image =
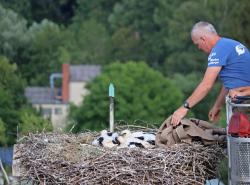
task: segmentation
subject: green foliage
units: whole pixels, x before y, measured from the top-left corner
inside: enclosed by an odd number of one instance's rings
[[[31,12],[30,1],[24,0],[0,0],[0,4],[2,4],[2,6],[8,9],[11,9],[17,13],[23,16],[27,19],[29,17],[30,17]]]
[[[250,22],[249,18],[250,14],[249,7],[250,9],[250,3],[247,1],[243,0],[237,1],[237,3],[234,2],[236,1],[229,0],[231,1],[227,1],[223,0],[226,2],[225,5],[226,10],[225,11],[222,24],[222,28],[223,34],[229,37],[231,37],[241,41],[249,47],[250,47],[250,40],[249,36]]]
[[[205,69],[207,64],[205,57],[205,55],[204,54],[202,59],[201,55],[199,55],[193,54],[192,52],[182,51],[184,52],[175,52],[169,55],[166,59],[163,65],[163,72],[166,76],[170,77],[174,75],[176,73],[180,73],[184,75],[197,72],[204,71],[205,73]]]
[[[78,124],[75,131],[79,131],[86,128],[91,129],[99,129],[107,126],[109,115],[108,107],[109,107],[108,91],[109,83],[113,83],[115,86],[115,120],[124,120],[128,122],[132,122],[136,120],[144,120],[147,122],[160,124],[167,117],[181,104],[182,94],[179,89],[172,84],[170,80],[163,77],[159,72],[155,71],[142,62],[137,63],[129,61],[125,64],[117,63],[112,63],[104,69],[102,74],[89,84],[90,95],[86,96],[81,107],[77,109],[75,108],[71,110],[71,118],[75,119]]]
[[[18,51],[27,43],[27,39],[26,35],[27,27],[26,28],[27,23],[26,20],[21,17],[17,14],[11,10],[5,9],[0,5],[0,44],[1,42],[0,49],[0,55],[3,55],[12,60],[18,60],[17,55],[18,57]]]
[[[8,60],[4,57],[1,57],[0,55],[0,87],[3,88],[4,91],[6,91],[7,95],[13,98],[13,103],[16,107],[20,108],[25,101],[24,94],[24,82],[21,78],[19,74],[17,74],[17,66],[14,64],[10,64]]]
[[[16,12],[22,15],[31,23],[34,21],[39,22],[41,22],[44,18],[56,22],[60,24],[68,24],[74,14],[74,8],[76,4],[76,0],[58,0],[54,1],[48,0],[39,1],[35,0],[0,0],[0,4],[1,2],[5,7],[13,9]]]
[[[9,144],[14,142],[15,141],[16,129],[19,119],[19,111],[21,108],[26,102],[24,97],[24,93],[23,88],[24,88],[24,84],[22,80],[18,74],[16,74],[16,65],[12,64],[10,64],[8,60],[4,57],[0,57],[0,107],[0,111],[1,125],[5,128],[1,130],[5,130],[5,135],[7,136],[6,141],[5,143]]]
[[[158,9],[156,16],[159,22],[163,22],[166,26],[167,29],[163,38],[164,44],[168,51],[169,51],[169,55],[165,56],[164,67],[164,71],[167,76],[171,76],[175,72],[186,74],[197,70],[204,69],[202,68],[198,68],[205,65],[197,61],[201,60],[206,61],[204,55],[201,59],[201,53],[198,53],[191,42],[190,36],[190,32],[192,25],[196,22],[195,18],[198,17],[202,19],[199,13],[206,12],[197,6],[198,2],[192,3],[188,1],[183,2],[179,1],[170,5],[169,3],[164,3],[163,6]],[[169,10],[173,13],[168,18],[160,17],[165,11],[170,9],[170,6],[172,10]],[[195,12],[195,15],[192,13]]]
[[[14,99],[13,95],[9,94],[9,92],[1,87],[0,90],[0,117],[4,124],[5,130],[7,135],[8,134],[15,134],[15,130],[16,126],[18,123],[18,110],[15,109],[14,102],[15,99]]]
[[[0,146],[5,146],[7,143],[6,132],[5,125],[1,118],[0,119]]]
[[[105,27],[100,23],[94,20],[88,20],[88,21],[77,23],[79,22],[77,22],[70,26],[70,31],[73,35],[73,39],[70,41],[74,43],[68,44],[67,48],[70,53],[72,63],[77,64],[81,63],[90,64],[103,64],[107,63],[110,56],[111,39],[107,32]]]
[[[147,0],[141,1],[127,0],[123,0],[115,4],[113,12],[110,15],[108,19],[113,33],[113,37],[119,36],[123,39],[128,40],[131,47],[130,48],[126,48],[125,52],[129,51],[126,58],[140,60],[144,60],[152,65],[155,62],[159,62],[163,54],[165,48],[162,44],[162,30],[157,23],[154,16],[156,10],[159,5],[159,0],[153,1]],[[114,51],[119,50],[124,45],[120,46],[114,45]],[[134,41],[138,43],[137,45],[131,44],[131,39],[134,38]],[[120,34],[127,30],[129,30],[129,34]],[[120,58],[116,58],[114,55],[114,59],[120,60]]]
[[[52,123],[48,120],[44,119],[37,113],[32,109],[30,108],[24,108],[20,113],[20,125],[19,123],[20,129],[20,134],[25,135],[29,133],[42,132],[42,131],[47,132],[48,132],[53,130]]]
[[[22,59],[26,62],[19,65],[23,75],[27,80],[29,84],[36,85],[47,85],[49,82],[49,76],[52,72],[56,72],[61,71],[61,64],[58,60],[64,61],[61,56],[62,54],[63,46],[66,41],[65,40],[64,35],[59,26],[52,22],[47,20],[43,20],[40,24],[34,23],[29,27],[27,34],[29,37],[29,45],[26,49],[22,54]]]
[[[109,21],[114,29],[121,27],[130,25],[131,27],[140,32],[145,31],[149,31],[150,29],[154,30],[155,25],[150,23],[151,20],[153,23],[153,18],[152,16],[154,12],[155,7],[159,6],[158,5],[158,0],[156,1],[145,0],[145,1],[124,0],[121,1],[121,2],[117,2],[114,7],[113,13],[109,16]]]
[[[227,124],[226,112],[226,108],[224,107],[223,107],[220,113],[220,120],[218,121],[218,125],[223,128],[226,128]]]
[[[60,24],[65,24],[69,23],[74,13],[73,13],[76,2],[76,0],[59,0],[55,1],[47,0],[40,1],[34,0],[30,0],[30,3],[32,15],[32,19],[38,22],[42,21],[44,18]]]
[[[113,45],[112,57],[115,59],[119,59],[120,61],[137,60],[141,59],[142,58],[141,56],[143,53],[143,48],[139,46],[141,45],[141,40],[139,36],[138,32],[134,32],[131,28],[123,27],[122,27],[115,32],[112,37],[112,47]]]
[[[83,0],[77,0],[77,7],[75,13],[74,20],[77,21],[87,20],[92,19],[96,20],[96,21],[104,24],[106,26],[104,27],[109,27],[108,18],[108,17],[112,11],[115,4],[120,2],[122,0],[108,0],[110,1],[104,0],[97,0],[93,1]]]
[[[15,64],[10,64],[8,60],[4,57],[0,57],[0,117],[0,145],[9,145],[15,143],[16,139],[18,125],[21,127],[21,133],[24,133],[38,131],[52,131],[52,126],[50,122],[46,120],[44,120],[29,107],[24,96],[24,83],[21,77],[17,73],[17,68]]]
[[[228,169],[229,171],[228,166],[228,158],[226,157],[220,161],[218,165],[218,176],[222,182],[226,185],[228,184]]]

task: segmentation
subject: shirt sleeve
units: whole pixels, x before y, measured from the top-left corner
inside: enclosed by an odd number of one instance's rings
[[[225,66],[227,62],[228,57],[230,53],[230,52],[229,48],[223,47],[218,47],[214,48],[208,57],[208,67],[219,66]]]

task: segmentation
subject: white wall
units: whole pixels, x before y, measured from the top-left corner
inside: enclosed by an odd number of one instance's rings
[[[83,99],[83,97],[87,95],[88,93],[87,89],[85,89],[85,87],[86,83],[84,82],[70,82],[69,87],[69,102],[75,103],[74,104],[79,106],[81,103]]]

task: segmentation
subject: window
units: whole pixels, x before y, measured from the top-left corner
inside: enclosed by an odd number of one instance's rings
[[[50,117],[52,114],[52,109],[50,108],[42,108],[42,115],[46,117]]]
[[[62,108],[55,108],[55,115],[62,115]]]

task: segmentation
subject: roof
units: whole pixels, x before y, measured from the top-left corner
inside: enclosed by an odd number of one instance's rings
[[[52,95],[52,91],[51,93],[50,87],[26,87],[25,90],[25,95],[32,104],[62,104],[62,101],[55,99]]]
[[[101,66],[97,65],[70,65],[70,74],[71,76],[70,81],[83,81],[87,82],[91,80],[101,73]]]

